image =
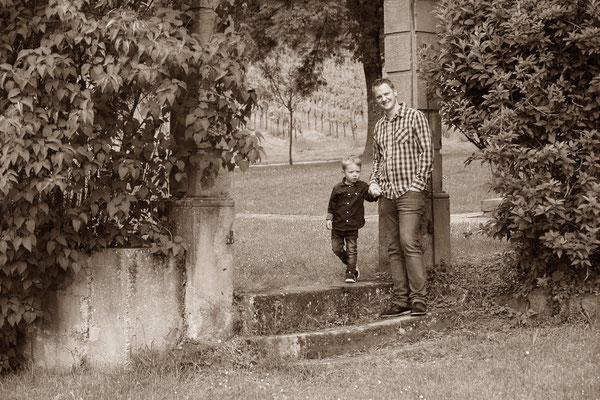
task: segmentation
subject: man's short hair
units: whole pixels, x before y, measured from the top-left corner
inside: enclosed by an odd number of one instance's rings
[[[358,166],[358,167],[362,167],[362,163],[361,159],[357,156],[349,156],[345,158],[341,161],[342,166],[342,170],[346,171],[347,166],[354,164]]]
[[[390,79],[386,78],[379,78],[374,81],[372,85],[372,89],[374,89],[384,84],[386,84],[392,89],[394,89],[394,85]]]

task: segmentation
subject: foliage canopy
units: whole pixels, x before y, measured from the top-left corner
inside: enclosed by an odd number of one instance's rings
[[[279,0],[235,0],[236,18],[246,23],[253,42],[253,60],[258,61],[269,57],[271,50],[282,47],[292,48],[299,55],[301,60],[295,74],[295,91],[305,96],[325,85],[322,74],[324,61],[330,59],[340,59],[349,54],[363,65],[368,109],[368,124],[367,141],[363,157],[371,159],[372,132],[376,121],[381,114],[370,89],[373,82],[381,77],[383,64],[382,59],[383,50],[382,41],[383,23],[383,0],[309,0],[301,1]]]
[[[493,175],[492,189],[503,196],[503,201],[495,212],[491,232],[494,236],[509,239],[514,249],[513,259],[531,284],[559,287],[573,281],[599,288],[600,281],[594,280],[600,270],[600,138],[600,2],[595,0],[442,0],[438,9],[440,28],[436,46],[429,49],[424,61],[424,69],[430,86],[441,101],[441,112],[445,122],[458,128],[483,150],[473,157],[490,164]]]
[[[0,371],[15,366],[15,347],[19,333],[44,316],[42,297],[68,271],[76,271],[82,267],[88,253],[110,246],[151,246],[155,252],[177,255],[184,250],[183,241],[169,232],[163,213],[171,182],[185,182],[187,165],[200,167],[206,182],[224,165],[231,169],[237,164],[244,168],[259,157],[258,138],[241,134],[239,127],[244,124],[255,99],[245,83],[246,48],[235,25],[226,13],[220,12],[215,33],[209,43],[204,43],[188,29],[195,17],[183,1],[171,6],[145,1],[88,0],[0,0],[0,200]],[[168,132],[170,118],[173,112],[187,117],[181,142]],[[201,157],[196,151],[196,147],[204,150]]]

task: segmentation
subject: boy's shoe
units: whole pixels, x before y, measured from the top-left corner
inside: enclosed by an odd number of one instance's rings
[[[418,301],[420,302],[414,302],[412,305],[411,311],[411,315],[416,316],[421,315],[425,315],[426,313],[426,307],[425,303]]]
[[[379,316],[382,318],[386,318],[399,316],[408,314],[411,312],[411,308],[398,305],[399,304],[392,304],[389,308],[382,312]]]
[[[356,283],[358,279],[359,275],[359,272],[358,267],[357,269],[353,271],[351,270],[346,270],[345,277],[345,282],[348,283]]]

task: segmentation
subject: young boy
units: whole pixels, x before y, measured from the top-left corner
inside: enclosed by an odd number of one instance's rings
[[[341,182],[334,186],[330,198],[326,220],[328,229],[331,230],[332,250],[346,266],[345,283],[355,283],[359,276],[359,271],[356,266],[357,258],[357,246],[358,230],[365,225],[364,212],[364,200],[374,202],[379,198],[368,193],[369,186],[366,182],[359,180],[362,163],[359,157],[350,156],[341,161],[344,176]]]

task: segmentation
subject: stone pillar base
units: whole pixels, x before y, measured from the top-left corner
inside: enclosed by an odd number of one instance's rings
[[[185,319],[187,327],[187,339],[209,341],[228,337],[232,334],[233,316],[232,310],[233,296],[233,252],[230,246],[232,229],[235,215],[234,202],[231,198],[209,197],[190,197],[170,202],[169,214],[174,234],[182,237],[189,246],[186,257]]]
[[[450,222],[450,202],[449,195],[444,192],[434,192],[432,195],[432,211],[433,233],[433,265],[439,265],[443,262],[450,262],[451,260]]]

